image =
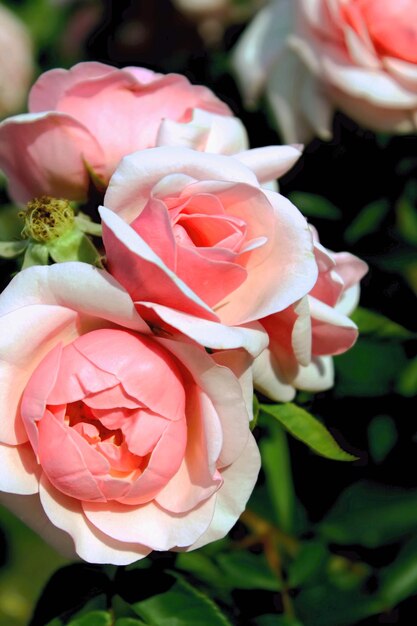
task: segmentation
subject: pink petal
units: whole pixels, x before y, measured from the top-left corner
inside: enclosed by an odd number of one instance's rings
[[[136,455],[143,457],[151,453],[161,438],[169,423],[167,420],[155,414],[151,414],[148,410],[139,410],[119,423],[119,427],[125,436],[126,441],[130,451]]]
[[[119,501],[124,504],[139,504],[146,503],[153,499],[175,474],[178,470],[183,459],[186,447],[187,439],[187,425],[185,419],[169,422],[162,435],[152,452],[147,466],[143,472],[133,483],[130,488]]]
[[[24,287],[26,282],[25,278],[16,284],[16,290],[12,287],[14,280],[4,291],[0,300],[0,309],[3,304],[3,309],[0,313],[0,331],[2,335],[2,342],[0,352],[0,407],[3,415],[7,415],[7,419],[0,420],[0,441],[7,444],[13,445],[27,441],[28,436],[20,414],[20,404],[23,392],[32,374],[41,361],[57,343],[70,341],[77,334],[76,323],[76,315],[73,311],[55,306],[25,306],[25,293],[19,289]],[[9,304],[12,312],[6,313]],[[21,309],[12,309],[20,304]],[[17,279],[26,272],[22,272],[18,275]]]
[[[296,391],[293,385],[293,378],[297,372],[297,365],[294,358],[292,358],[293,373],[293,377],[289,376],[286,368],[282,367],[282,353],[277,351],[274,345],[274,348],[264,350],[255,360],[253,367],[254,387],[267,397],[277,402],[288,402],[294,399]]]
[[[224,469],[221,473],[224,483],[217,493],[216,505],[213,518],[207,530],[199,539],[189,546],[187,550],[193,550],[213,541],[223,538],[238,520],[245,507],[255,485],[260,467],[260,455],[253,436],[250,434],[245,447],[236,461]]]
[[[9,193],[16,202],[24,203],[43,194],[75,200],[85,199],[89,183],[89,177],[86,164],[100,176],[103,170],[104,158],[100,146],[89,130],[69,115],[56,112],[20,115],[8,119],[0,124],[0,165],[9,180]]]
[[[216,460],[218,466],[228,465],[238,456],[245,445],[249,432],[248,428],[249,416],[246,410],[245,399],[239,382],[232,371],[218,365],[205,351],[190,343],[182,343],[160,338],[158,341],[172,352],[188,370],[199,388],[205,393],[211,402],[202,406],[207,406],[207,413],[203,409],[202,416],[208,449],[208,457],[210,464]],[[211,408],[211,403],[220,421],[223,440],[220,455],[218,451],[218,431]]]
[[[235,157],[253,171],[261,183],[267,182],[281,177],[289,171],[299,159],[302,155],[302,151],[298,146],[286,145],[282,146],[270,146],[248,150],[237,155]]]
[[[255,323],[234,327],[228,326],[180,312],[167,307],[147,302],[139,302],[135,305],[142,316],[146,319],[151,319],[158,326],[168,325],[168,332],[173,335],[172,330],[176,329],[201,345],[210,348],[222,350],[242,347],[254,356],[260,353],[266,346],[268,342],[268,336],[259,325]]]
[[[222,430],[219,418],[208,396],[198,391],[197,387],[193,386],[188,389],[187,400],[187,446],[184,458],[178,471],[156,497],[156,502],[169,512],[178,513],[183,513],[196,507],[199,503],[213,495],[221,485],[222,480],[216,469],[216,462],[220,454],[223,442]]]
[[[70,536],[52,524],[46,515],[40,501],[39,494],[22,497],[21,495],[5,493],[0,493],[0,503],[11,511],[30,528],[40,535],[45,542],[50,544],[59,554],[68,559],[73,560],[77,556],[74,549],[74,544]]]
[[[312,336],[313,340],[312,351],[314,355],[334,355],[343,353],[353,345],[357,338],[358,332],[356,325],[350,319],[333,308],[309,296],[310,309],[313,320]]]
[[[94,475],[107,474],[110,468],[108,462],[97,452],[75,431],[58,420],[47,410],[39,424],[39,455],[40,463],[50,482],[60,491],[79,500],[92,500],[105,501],[106,499],[102,492]]]
[[[38,79],[32,88],[29,97],[29,110],[34,113],[55,109],[58,107],[60,98],[64,95],[67,90],[81,81],[92,80],[117,72],[115,68],[105,64],[96,62],[84,62],[74,65],[70,70],[60,69],[53,69],[42,74]]]
[[[204,153],[178,147],[160,147],[152,149],[139,151],[124,158],[113,175],[104,199],[104,206],[120,214],[123,219],[130,223],[140,214],[146,204],[154,186],[163,178],[172,174],[182,173],[199,180],[233,181],[246,183],[258,186],[257,180],[253,173],[235,159],[228,156]]]
[[[95,527],[116,540],[143,544],[155,550],[169,550],[177,546],[188,546],[195,542],[207,529],[210,525],[216,504],[216,497],[214,496],[185,514],[176,514],[167,512],[152,502],[142,506],[133,508],[114,503],[103,505],[92,503],[84,503],[83,508],[85,516]]]
[[[19,446],[9,446],[0,444],[0,464],[1,468],[0,477],[0,491],[23,495],[37,494],[40,475],[40,469],[30,444],[27,443]]]
[[[239,193],[233,192],[236,196],[236,203],[233,207],[227,202],[229,214],[238,213],[253,228],[253,232],[248,232],[248,238],[268,234],[268,243],[250,253],[245,264],[248,274],[246,281],[227,298],[217,305],[215,309],[223,323],[232,324],[240,324],[261,318],[284,309],[308,293],[317,280],[317,267],[312,250],[312,238],[305,219],[290,202],[277,193],[264,191],[265,198],[261,193],[250,195],[242,189]],[[264,233],[266,225],[270,228],[270,232]],[[267,215],[272,209],[272,219]]]
[[[75,348],[98,368],[104,372],[109,372],[120,381],[128,395],[132,398],[137,398],[140,404],[144,404],[156,413],[160,414],[170,420],[182,419],[184,412],[184,405],[185,401],[182,378],[175,361],[157,342],[146,337],[115,329],[103,329],[89,333],[78,338],[73,344]]]
[[[177,275],[172,272],[137,233],[113,212],[100,206],[100,212],[103,222],[103,238],[111,272],[124,286],[134,300],[149,300],[150,302],[163,303],[169,302],[171,307],[186,311],[208,319],[217,319],[209,308]]]
[[[46,514],[54,527],[61,529],[70,535],[74,541],[77,554],[83,559],[92,563],[123,565],[129,564],[148,555],[151,550],[143,545],[135,544],[123,540],[119,541],[101,532],[85,518],[80,502],[61,493],[54,488],[44,476],[40,486],[40,495],[41,503]]]
[[[30,305],[45,305],[45,313],[75,318],[75,311],[79,316],[80,328],[84,331],[103,326],[103,320],[146,334],[150,333],[149,327],[138,315],[131,299],[120,284],[106,271],[95,268],[89,264],[77,262],[64,263],[50,266],[36,266],[20,272],[3,292],[0,299],[0,316]],[[47,336],[55,333],[55,344],[58,340],[55,332],[50,328],[51,324],[41,324],[41,322],[28,321],[26,332],[18,331],[22,336],[27,338],[30,326],[38,335],[42,328]],[[73,332],[72,339],[81,333]],[[71,309],[71,313],[61,309]],[[54,309],[51,305],[58,305]]]
[[[55,383],[48,396],[48,404],[56,405],[74,402],[82,399],[89,394],[93,394],[117,385],[119,381],[115,375],[99,369],[94,365],[77,350],[77,340],[71,344],[66,346],[63,350]],[[95,332],[104,332],[102,331],[92,331]]]

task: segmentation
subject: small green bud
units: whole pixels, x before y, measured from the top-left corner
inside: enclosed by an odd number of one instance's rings
[[[25,219],[24,227],[21,234],[23,238],[30,238],[37,242],[46,244],[57,239],[72,229],[74,225],[74,212],[68,200],[47,196],[41,196],[30,201],[27,205],[26,211],[22,211],[19,216]]]

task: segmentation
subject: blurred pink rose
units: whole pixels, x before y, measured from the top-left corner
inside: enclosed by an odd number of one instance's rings
[[[243,91],[248,101],[253,101],[265,89],[283,135],[286,141],[306,141],[316,134],[325,139],[330,139],[333,110],[340,109],[360,124],[371,129],[401,133],[415,132],[417,125],[417,9],[415,0],[275,0],[257,14],[234,50],[233,61]]]
[[[15,112],[23,106],[32,78],[34,70],[32,43],[28,32],[24,24],[10,11],[4,5],[0,4],[0,118]]]
[[[347,317],[355,308],[359,299],[359,281],[367,271],[367,265],[356,257],[346,252],[334,254],[325,249],[317,240],[315,244],[315,255],[319,271],[317,281],[309,294],[293,305],[281,312],[262,319],[261,323],[268,333],[270,341],[268,348],[256,359],[254,366],[254,378],[256,387],[271,399],[284,402],[292,400],[297,389],[315,392],[328,389],[333,386],[334,379],[332,355],[342,354],[355,343],[357,336],[357,326]]]
[[[186,123],[192,119],[194,109],[198,108],[224,116],[231,116],[230,109],[205,87],[191,85],[185,77],[176,74],[162,75],[143,68],[129,67],[121,70],[99,63],[90,62],[77,64],[70,70],[57,69],[44,73],[32,88],[29,98],[29,113],[7,119],[0,126],[0,165],[9,179],[9,193],[15,201],[24,202],[43,194],[75,200],[85,199],[89,183],[89,171],[105,185],[123,156],[135,151],[155,146],[160,125],[163,119]]]
[[[81,263],[68,263],[25,270],[16,277],[0,297],[1,359],[0,367],[2,418],[0,425],[0,499],[59,549],[71,550],[70,536],[80,557],[94,563],[128,564],[147,555],[151,550],[192,549],[224,536],[239,517],[253,488],[259,469],[259,454],[249,429],[252,389],[249,358],[244,351],[231,351],[215,357],[194,344],[154,337],[136,311],[130,297],[114,279],[105,272]]]
[[[157,327],[166,326],[179,330],[205,346],[216,349],[242,347],[255,354],[266,344],[259,335],[263,330],[256,321],[286,308],[310,292],[317,279],[317,264],[314,257],[312,235],[305,219],[292,203],[279,194],[262,188],[259,184],[279,176],[298,159],[299,149],[289,146],[264,148],[246,151],[234,156],[217,155],[180,148],[161,147],[135,153],[124,158],[111,180],[100,212],[103,222],[103,236],[109,270],[128,291],[142,316]]]

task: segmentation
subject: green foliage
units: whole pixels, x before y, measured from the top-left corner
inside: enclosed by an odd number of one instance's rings
[[[406,535],[414,531],[417,525],[417,490],[406,490],[390,488],[376,484],[361,481],[354,484],[342,493],[332,509],[319,526],[319,532],[325,540],[341,544],[359,544],[369,548],[374,548],[397,541]]]
[[[229,621],[211,599],[181,578],[177,578],[171,588],[166,592],[136,603],[132,604],[133,611],[140,617],[144,619],[149,626],[193,626],[197,624],[201,626],[231,626]]]
[[[146,626],[146,622],[142,622],[142,620],[133,618],[134,617],[120,617],[122,618],[118,619],[114,622],[114,626]]]
[[[407,598],[417,593],[417,537],[415,536],[403,546],[398,556],[391,565],[382,571],[380,581],[379,596],[381,603],[384,608],[391,608]]]
[[[379,313],[361,307],[357,307],[351,316],[351,318],[357,325],[361,336],[368,335],[380,339],[406,340],[415,338],[416,334],[410,331]]]
[[[345,231],[344,237],[347,243],[352,244],[358,241],[365,236],[376,232],[384,220],[390,209],[390,203],[385,199],[380,199],[365,206],[362,210],[350,224]]]
[[[304,192],[298,191],[288,194],[288,197],[295,206],[306,216],[310,218],[320,218],[332,220],[338,220],[341,216],[341,210],[338,208],[328,200],[322,196]]]
[[[256,623],[257,626],[304,626],[299,620],[283,615],[264,615],[257,618]]]
[[[281,425],[272,419],[270,413],[263,409],[262,404],[260,408],[261,417],[269,417],[268,424],[268,428],[269,436],[262,439],[260,443],[260,447],[262,458],[263,469],[267,478],[267,489],[273,509],[275,522],[285,531],[289,531],[293,530],[295,498],[289,454],[287,441],[285,432]],[[276,417],[272,413],[272,418]]]
[[[368,428],[369,444],[369,450],[373,460],[377,463],[381,463],[386,457],[395,445],[398,437],[397,431],[394,420],[389,416],[385,415],[381,415],[375,417],[370,423]]]
[[[81,231],[75,228],[69,232],[55,240],[51,242],[47,245],[48,251],[53,261],[57,262],[78,261],[89,263],[93,265],[100,265],[100,257],[97,250],[89,238]]]
[[[77,618],[73,619],[69,622],[68,621],[68,626],[113,626],[113,619],[110,613],[106,611],[92,611],[87,614]]]
[[[219,555],[216,560],[224,575],[225,580],[233,587],[240,589],[257,589],[275,591],[282,589],[282,584],[271,570],[263,554],[253,554],[249,552],[242,550]]]
[[[399,376],[396,387],[397,392],[402,395],[406,397],[414,397],[417,393],[417,357],[408,362],[406,366],[402,370]]]
[[[356,457],[342,450],[330,433],[322,423],[305,410],[291,403],[287,403],[280,405],[261,405],[262,412],[273,417],[277,420],[294,436],[310,447],[314,452],[332,460],[343,461],[354,461]]]
[[[288,583],[290,587],[299,587],[303,585],[313,577],[317,575],[319,571],[323,569],[328,558],[328,551],[323,543],[316,540],[303,542],[296,557],[289,567],[288,572]]]
[[[397,204],[396,210],[397,222],[397,229],[405,241],[414,246],[417,246],[417,210],[415,204],[405,195],[400,198]]]
[[[355,346],[345,353],[335,358],[336,382],[334,392],[337,397],[378,397],[386,395],[394,389],[399,372],[406,366],[407,358],[403,346],[396,342],[377,341],[369,337],[360,337]]]

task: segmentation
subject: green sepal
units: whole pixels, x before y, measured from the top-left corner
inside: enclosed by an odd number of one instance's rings
[[[76,228],[71,230],[48,244],[48,250],[51,257],[56,263],[72,261],[80,261],[101,267],[100,254],[88,236]]]
[[[49,254],[47,246],[39,243],[29,242],[27,245],[23,260],[22,268],[20,269],[25,269],[32,266],[41,265],[47,265],[48,263]]]

